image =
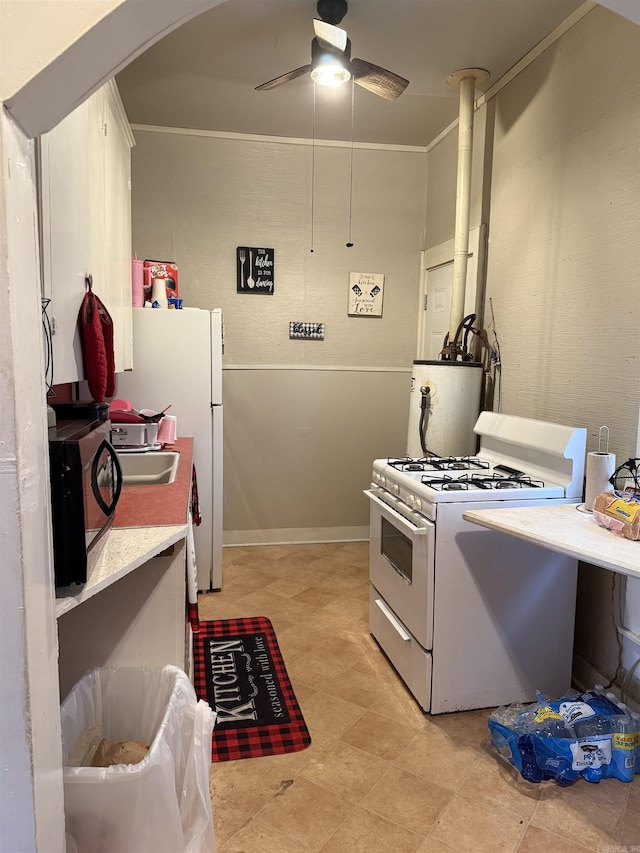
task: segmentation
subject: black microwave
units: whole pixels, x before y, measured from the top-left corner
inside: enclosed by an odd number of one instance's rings
[[[122,489],[122,473],[117,455],[110,442],[111,421],[72,420],[58,422],[57,426],[49,430],[49,449],[55,585],[59,587],[85,583],[99,553],[98,544],[113,522],[116,506]]]

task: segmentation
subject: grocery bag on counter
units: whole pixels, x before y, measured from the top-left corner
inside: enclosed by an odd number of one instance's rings
[[[624,782],[631,782],[636,771],[640,773],[639,716],[613,701],[605,695],[594,690],[580,694],[574,690],[558,700],[549,700],[537,692],[537,702],[527,706],[516,704],[499,708],[491,714],[488,723],[492,742],[499,755],[517,769],[525,780],[536,783],[547,780],[553,780],[563,786],[571,785],[580,778],[596,783],[608,778],[616,778]]]

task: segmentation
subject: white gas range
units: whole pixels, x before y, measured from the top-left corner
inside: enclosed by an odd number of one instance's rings
[[[481,441],[475,457],[427,457],[420,459],[381,459],[374,461],[371,487],[366,493],[370,500],[370,630],[423,709],[433,714],[535,700],[535,690],[558,696],[570,686],[577,570],[577,561],[465,522],[461,513],[471,509],[498,508],[501,502],[516,506],[579,502],[582,496],[587,430],[483,411],[474,428]]]

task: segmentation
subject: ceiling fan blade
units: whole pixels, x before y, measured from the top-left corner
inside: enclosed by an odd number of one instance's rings
[[[311,71],[311,64],[308,64],[279,76],[256,87],[255,88],[256,91],[273,89],[285,83],[295,79]]]
[[[351,62],[352,71],[355,83],[377,95],[389,100],[395,100],[402,94],[410,82],[402,77],[379,66],[370,63],[364,60],[355,58]]]
[[[319,19],[313,19],[315,35],[322,46],[336,49],[340,51],[344,51],[347,43],[347,32],[343,29],[328,23]]]

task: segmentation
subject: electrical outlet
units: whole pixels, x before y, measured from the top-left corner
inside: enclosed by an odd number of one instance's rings
[[[303,322],[291,321],[289,324],[289,339],[324,340],[325,332],[325,323]]]

